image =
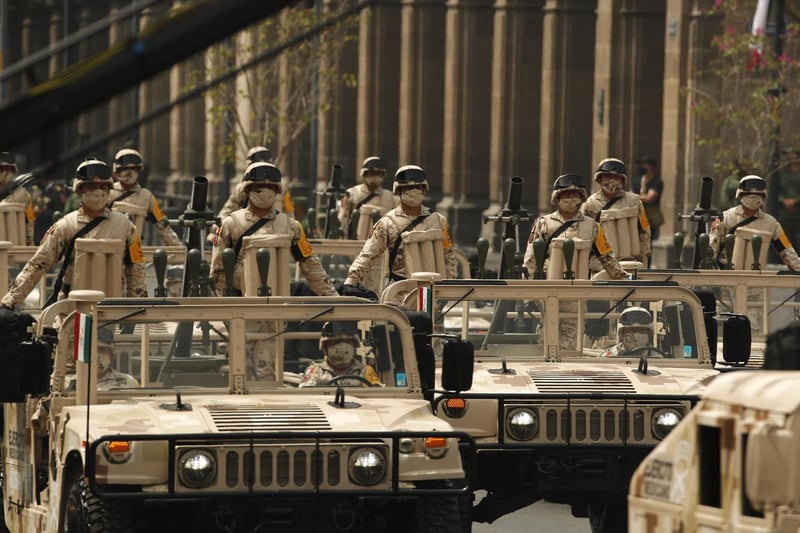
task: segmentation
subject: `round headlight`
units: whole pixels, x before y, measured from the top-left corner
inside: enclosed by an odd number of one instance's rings
[[[652,420],[652,427],[653,435],[659,440],[664,438],[680,421],[683,415],[677,410],[671,408],[667,408],[656,411]]]
[[[360,448],[351,454],[349,464],[350,477],[356,484],[369,486],[381,482],[384,478],[386,470],[386,462],[384,456],[377,450],[373,448]]]
[[[506,426],[508,434],[516,440],[525,441],[532,439],[538,433],[538,417],[536,413],[529,409],[525,408],[518,408],[509,412],[506,419]]]
[[[193,450],[185,453],[181,456],[178,468],[178,474],[181,481],[185,486],[192,488],[204,488],[210,486],[215,480],[217,468],[215,458],[210,452],[203,450]]]

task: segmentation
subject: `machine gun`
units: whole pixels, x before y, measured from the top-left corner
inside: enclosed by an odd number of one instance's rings
[[[346,193],[347,189],[341,186],[342,166],[335,163],[332,167],[331,176],[328,185],[325,190],[321,192],[317,192],[318,200],[318,204],[325,214],[325,221],[322,236],[327,239],[337,239],[342,237],[342,229],[339,224],[337,213],[338,212],[337,205],[338,200]]]
[[[521,222],[529,222],[531,218],[527,210],[521,206],[522,186],[525,180],[521,177],[515,176],[510,178],[510,185],[507,202],[501,212],[497,215],[483,217],[484,224],[492,221],[505,223],[503,239],[504,245],[508,239],[513,239],[515,243],[515,254],[504,253],[501,256],[501,266],[498,273],[499,278],[510,278],[519,277],[521,270],[521,264],[515,265],[511,258],[521,257],[524,252],[521,248],[521,242],[519,226]]]
[[[713,177],[702,177],[700,201],[691,214],[679,214],[679,218],[683,220],[688,220],[695,223],[694,249],[693,254],[692,268],[696,269],[701,268],[714,268],[713,263],[713,258],[709,252],[708,247],[710,228],[712,222],[721,216],[721,211],[711,207],[711,201],[713,189]]]

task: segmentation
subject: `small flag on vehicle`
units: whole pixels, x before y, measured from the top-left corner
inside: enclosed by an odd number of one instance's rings
[[[74,346],[73,354],[74,360],[89,363],[91,360],[91,345],[92,323],[92,316],[84,313],[76,312],[75,317]]]
[[[420,287],[418,290],[418,310],[431,314],[432,312],[432,288],[428,287]]]

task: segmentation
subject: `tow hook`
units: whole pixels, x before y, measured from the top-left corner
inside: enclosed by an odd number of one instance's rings
[[[341,506],[337,509],[332,511],[332,518],[334,527],[339,531],[350,531],[354,529],[356,524],[356,515],[355,511],[343,509]]]

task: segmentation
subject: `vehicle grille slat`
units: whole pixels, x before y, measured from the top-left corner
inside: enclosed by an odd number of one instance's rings
[[[269,406],[208,406],[208,411],[218,430],[222,432],[295,430],[302,431],[322,431],[331,430],[331,426],[320,407],[312,405],[289,406],[271,405]]]
[[[614,393],[631,393],[636,392],[633,385],[624,373],[616,371],[579,371],[569,372],[547,371],[529,371],[529,375],[538,390],[543,393],[556,393],[568,391],[572,393],[591,393],[595,392]]]

